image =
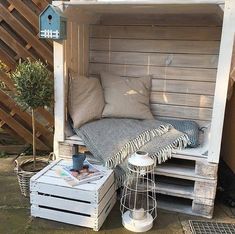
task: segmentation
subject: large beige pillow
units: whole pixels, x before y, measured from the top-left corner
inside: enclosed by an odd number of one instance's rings
[[[102,87],[100,83],[99,79],[92,77],[86,78],[88,77],[72,74],[70,72],[70,78],[69,101],[69,112],[71,117],[73,121],[74,128],[78,128],[84,124],[91,121],[101,118],[104,105],[104,100]]]
[[[140,78],[125,78],[112,74],[105,72],[101,73],[101,80],[102,86],[104,90],[105,106],[101,117],[131,118],[138,119],[152,119],[154,118],[151,112],[149,103],[150,99],[151,81],[151,77],[149,76],[144,77]]]

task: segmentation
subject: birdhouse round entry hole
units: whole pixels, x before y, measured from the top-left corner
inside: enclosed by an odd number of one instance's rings
[[[49,24],[52,19],[52,15],[48,15],[48,16]]]

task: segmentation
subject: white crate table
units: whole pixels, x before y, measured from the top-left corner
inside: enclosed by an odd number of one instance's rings
[[[30,190],[31,216],[43,218],[76,225],[92,228],[96,231],[99,230],[116,201],[116,195],[114,177],[113,171],[97,165],[97,168],[105,172],[103,177],[101,179],[84,184],[78,185],[73,187],[69,185],[64,179],[57,175],[56,170],[61,166],[73,162],[70,160],[65,160],[61,159],[52,163],[30,179]]]

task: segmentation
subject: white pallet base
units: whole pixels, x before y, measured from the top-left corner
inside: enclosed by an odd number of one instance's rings
[[[157,197],[158,207],[159,209],[176,212],[182,213],[195,216],[198,216],[211,219],[213,214],[214,206],[215,205],[210,206],[202,204],[199,204],[191,202],[191,204],[186,201],[183,201],[179,198],[175,197],[167,198],[167,199],[163,197]]]

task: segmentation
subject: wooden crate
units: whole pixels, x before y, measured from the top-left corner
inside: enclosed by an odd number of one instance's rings
[[[114,174],[112,170],[108,170],[101,166],[96,166],[101,170],[105,172],[105,174],[101,179],[72,187],[65,182],[64,179],[57,175],[56,170],[62,165],[72,163],[71,160],[65,160],[61,159],[54,162],[35,175],[30,182],[30,189],[31,215],[34,217],[38,217],[57,221],[85,227],[93,228],[93,230],[97,231],[99,230],[116,201],[116,195],[114,179]]]

